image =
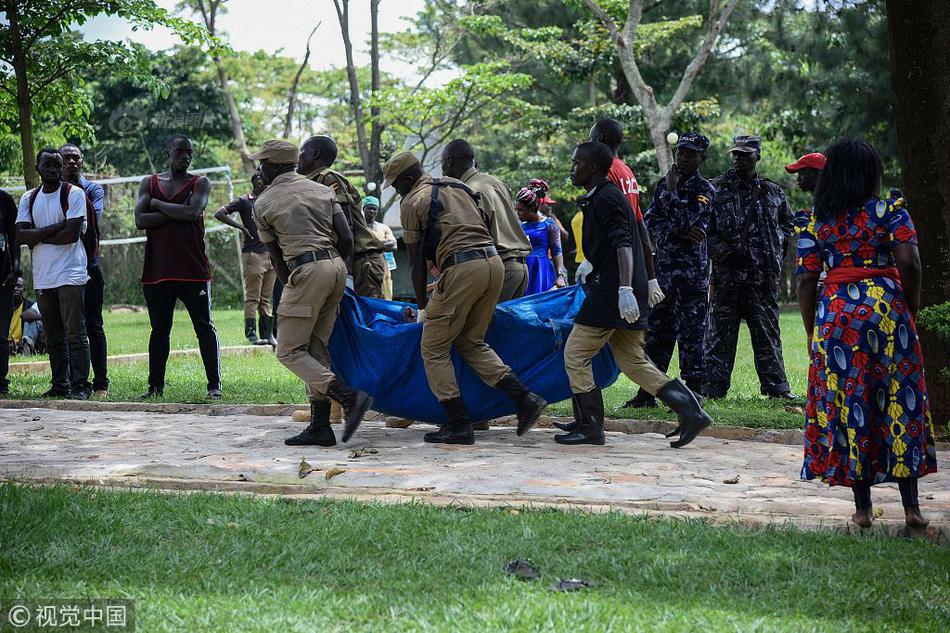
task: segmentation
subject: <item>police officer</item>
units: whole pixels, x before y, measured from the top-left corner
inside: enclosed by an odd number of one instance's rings
[[[284,289],[278,311],[280,322],[276,352],[277,359],[307,384],[311,410],[311,422],[303,432],[284,441],[288,445],[334,446],[337,441],[329,423],[330,405],[328,396],[341,403],[345,411],[344,443],[353,434],[372,403],[371,395],[353,389],[331,372],[327,347],[345,285],[347,272],[344,260],[352,250],[352,233],[333,190],[294,172],[299,152],[294,144],[279,140],[271,140],[264,143],[260,151],[249,158],[259,160],[262,179],[267,188],[257,199],[254,215],[261,241],[266,244]]]
[[[695,132],[687,132],[680,137],[676,146],[673,165],[665,177],[656,186],[654,196],[644,218],[656,250],[654,262],[657,279],[666,297],[651,310],[646,345],[647,355],[661,371],[668,369],[674,347],[678,343],[680,375],[688,388],[698,395],[702,386],[704,367],[704,338],[707,317],[709,276],[706,237],[710,214],[710,206],[716,194],[715,187],[700,174],[699,168],[705,160],[709,143],[708,138]],[[635,398],[624,405],[633,407],[656,407],[656,399],[641,388]]]
[[[477,195],[463,183],[451,178],[432,179],[411,152],[400,152],[384,165],[385,187],[393,185],[401,197],[400,214],[410,260],[411,276],[419,310],[417,319],[423,323],[421,351],[430,388],[445,410],[448,421],[439,431],[425,434],[424,441],[433,443],[474,444],[474,436],[471,421],[460,393],[450,352],[453,347],[483,381],[502,391],[515,403],[518,420],[517,434],[521,435],[534,425],[546,406],[544,399],[530,392],[485,342],[484,338],[504,283],[504,265],[498,255],[486,222],[477,204]],[[442,274],[431,298],[426,296],[427,260],[434,262]]]
[[[354,245],[352,260],[347,262],[353,277],[353,287],[357,295],[383,299],[382,288],[387,269],[387,265],[384,254],[385,246],[369,229],[361,209],[361,196],[344,175],[330,168],[336,160],[338,152],[335,142],[327,136],[313,136],[304,141],[300,149],[298,172],[311,180],[330,187],[335,193],[337,201],[341,206],[352,230]]]
[[[442,171],[445,176],[460,180],[480,195],[480,206],[487,219],[490,232],[505,269],[505,277],[499,302],[522,297],[528,284],[528,270],[524,259],[531,251],[530,242],[521,226],[518,215],[514,208],[510,191],[506,185],[493,176],[477,169],[474,150],[466,140],[458,139],[447,144],[441,155]]]
[[[594,382],[591,361],[608,342],[621,370],[650,394],[654,394],[680,416],[680,427],[670,435],[681,435],[671,446],[678,448],[690,443],[712,420],[701,408],[693,393],[680,380],[672,380],[645,357],[644,346],[646,319],[641,314],[640,305],[646,312],[649,293],[648,277],[636,219],[624,193],[607,177],[613,158],[610,147],[602,143],[588,142],[577,146],[572,156],[571,178],[573,183],[588,190],[579,203],[583,214],[583,250],[592,268],[586,279],[588,290],[565,347],[565,368],[572,388],[575,420],[571,425],[557,425],[569,433],[554,438],[560,444],[604,444],[604,405],[601,391]],[[677,191],[678,180],[675,176],[671,190]]]
[[[793,232],[793,216],[783,191],[776,183],[757,175],[756,166],[761,157],[761,138],[757,136],[736,136],[733,140],[732,156],[733,168],[712,182],[717,187],[709,233],[710,256],[713,261],[711,318],[707,338],[707,362],[703,393],[709,398],[723,398],[729,390],[736,352],[740,320],[745,319],[750,332],[756,371],[759,377],[761,394],[771,397],[794,400],[785,374],[779,325],[778,290],[782,266]]]

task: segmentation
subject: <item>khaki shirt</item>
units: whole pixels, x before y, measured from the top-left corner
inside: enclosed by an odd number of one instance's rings
[[[261,241],[265,243],[277,241],[287,261],[310,251],[334,248],[336,237],[333,227],[333,215],[344,213],[334,193],[329,187],[314,182],[294,172],[287,172],[277,176],[256,201],[253,213]]]
[[[531,244],[522,227],[513,205],[510,192],[506,185],[490,174],[478,171],[474,166],[461,175],[461,180],[481,196],[481,207],[488,219],[490,232],[502,259],[517,257],[526,257],[531,251]]]
[[[437,265],[441,264],[449,255],[468,250],[493,246],[493,240],[480,211],[473,199],[463,190],[452,187],[439,187],[439,199],[444,209],[438,220],[438,226],[441,236],[436,251]],[[400,206],[401,223],[404,229],[403,240],[408,244],[422,242],[423,232],[427,227],[432,191],[432,177],[426,173],[414,185],[408,194],[401,199]],[[440,180],[444,182],[460,182],[443,176]]]
[[[337,201],[347,214],[351,216],[354,244],[354,254],[380,252],[384,250],[383,244],[369,231],[361,207],[361,198],[358,192],[352,185],[345,176],[325,166],[306,176],[314,181],[329,187],[335,192]]]

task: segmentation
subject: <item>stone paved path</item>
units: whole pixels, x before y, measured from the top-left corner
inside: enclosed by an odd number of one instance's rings
[[[287,418],[246,415],[161,414],[144,412],[1,409],[0,414],[0,478],[37,482],[65,481],[107,485],[341,497],[390,501],[420,500],[442,504],[576,507],[703,517],[719,522],[738,521],[752,524],[789,523],[804,526],[847,527],[852,508],[850,490],[797,479],[802,449],[797,446],[700,437],[685,450],[672,450],[661,435],[609,433],[607,447],[562,447],[553,443],[553,430],[533,430],[520,439],[507,427],[478,433],[475,447],[444,447],[423,444],[422,435],[433,427],[420,424],[407,429],[387,429],[379,422],[366,421],[350,444],[327,449],[283,446],[283,439],[303,427]],[[945,534],[950,530],[950,463],[947,451],[938,451],[940,472],[921,481],[921,502],[933,525]],[[903,524],[897,486],[885,485],[874,489],[875,506],[884,512],[879,523],[887,527]],[[298,475],[302,458],[315,470],[302,478]],[[361,456],[350,456],[353,449],[366,448]]]

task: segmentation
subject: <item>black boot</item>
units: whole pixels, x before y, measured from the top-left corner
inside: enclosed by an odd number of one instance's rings
[[[577,430],[580,425],[581,416],[576,397],[572,395],[572,407],[574,419],[571,423],[567,423],[553,422],[553,426],[561,430],[569,433]]]
[[[680,438],[670,444],[673,448],[680,448],[687,445],[703,430],[714,422],[712,418],[702,409],[691,390],[679,380],[675,379],[666,384],[655,395],[678,416],[680,424]]]
[[[704,406],[705,400],[704,396],[702,394],[702,385],[700,380],[694,380],[685,380],[684,382],[687,387],[692,391],[700,407]]]
[[[357,429],[366,413],[372,405],[374,399],[368,393],[354,390],[340,379],[336,377],[329,386],[327,393],[330,398],[340,403],[344,410],[344,429],[342,440],[345,444]]]
[[[623,408],[656,408],[658,405],[655,397],[642,388],[640,388],[634,398],[630,399],[623,406]]]
[[[258,337],[256,333],[256,326],[255,319],[251,318],[249,319],[245,318],[245,335],[249,343],[256,345],[260,343]]]
[[[589,444],[598,445],[605,445],[605,438],[603,430],[604,422],[604,405],[601,390],[596,387],[593,391],[580,394],[575,394],[574,398],[579,416],[577,426],[572,432],[562,435],[555,435],[555,441],[560,444],[569,445]]]
[[[259,322],[260,340],[255,344],[262,345],[270,345],[275,348],[277,343],[274,333],[273,325],[274,321],[273,317],[265,315],[259,315]]]
[[[301,433],[285,440],[285,444],[290,446],[305,445],[314,445],[326,447],[334,446],[337,442],[329,421],[330,411],[330,404],[328,400],[311,401],[311,421],[307,428]]]
[[[467,445],[474,445],[474,435],[471,423],[463,400],[459,397],[440,402],[446,412],[448,420],[445,425],[441,426],[437,431],[424,434],[424,441],[428,443],[462,444]]]
[[[535,424],[548,404],[544,399],[528,390],[521,382],[514,373],[508,373],[494,386],[504,393],[515,403],[518,421],[517,435],[521,436]]]

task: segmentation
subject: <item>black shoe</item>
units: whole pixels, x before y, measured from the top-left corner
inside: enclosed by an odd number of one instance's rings
[[[470,445],[475,443],[474,434],[464,401],[460,397],[440,402],[446,412],[448,420],[445,425],[441,426],[438,431],[426,433],[423,438],[426,443],[436,443]]]
[[[372,405],[374,399],[368,393],[354,390],[340,379],[336,377],[331,383],[327,392],[327,396],[340,403],[344,411],[344,430],[342,440],[345,444],[358,428],[364,416]]]
[[[568,423],[553,422],[552,424],[557,428],[568,433],[576,431],[580,425],[581,415],[576,396],[572,396],[572,407],[574,419],[572,422]]]
[[[207,390],[206,398],[209,400],[220,400],[223,398],[223,394],[220,388],[215,388]]]
[[[254,318],[245,318],[245,335],[249,343],[255,345],[260,344],[256,331],[256,323]]]
[[[777,394],[766,394],[768,398],[780,400],[783,400],[787,402],[800,402],[800,398],[796,395],[789,391]]]
[[[264,345],[268,344],[276,348],[277,342],[274,332],[274,318],[266,315],[261,315],[259,318],[260,341],[256,344]]]
[[[43,398],[65,398],[69,393],[69,391],[64,391],[60,389],[52,388],[45,392],[40,396]]]
[[[603,431],[604,421],[604,407],[602,395],[600,388],[595,388],[593,391],[574,395],[576,414],[578,418],[577,426],[569,433],[561,435],[555,435],[555,441],[560,444],[567,445],[579,445],[583,444],[600,445],[605,445],[605,436]]]
[[[327,399],[322,401],[311,401],[311,421],[307,428],[299,434],[286,439],[284,443],[289,446],[310,445],[328,447],[336,445],[336,438],[329,421],[330,411],[330,403]]]
[[[660,389],[655,396],[678,415],[680,435],[679,439],[670,443],[671,447],[680,448],[685,446],[695,439],[701,431],[711,425],[713,420],[701,407],[692,391],[680,380],[676,379],[669,382]]]
[[[141,400],[146,400],[156,398],[162,398],[164,394],[163,393],[163,389],[149,386],[147,392],[137,397]]]
[[[631,399],[624,403],[623,408],[657,408],[658,404],[656,398],[643,389],[640,388],[634,398]]]
[[[84,388],[76,390],[71,390],[65,397],[65,399],[70,400],[89,400],[92,394],[91,388]]]
[[[521,436],[535,424],[547,406],[547,402],[539,396],[529,391],[513,373],[508,373],[494,386],[504,393],[515,403],[518,421],[516,435]]]

